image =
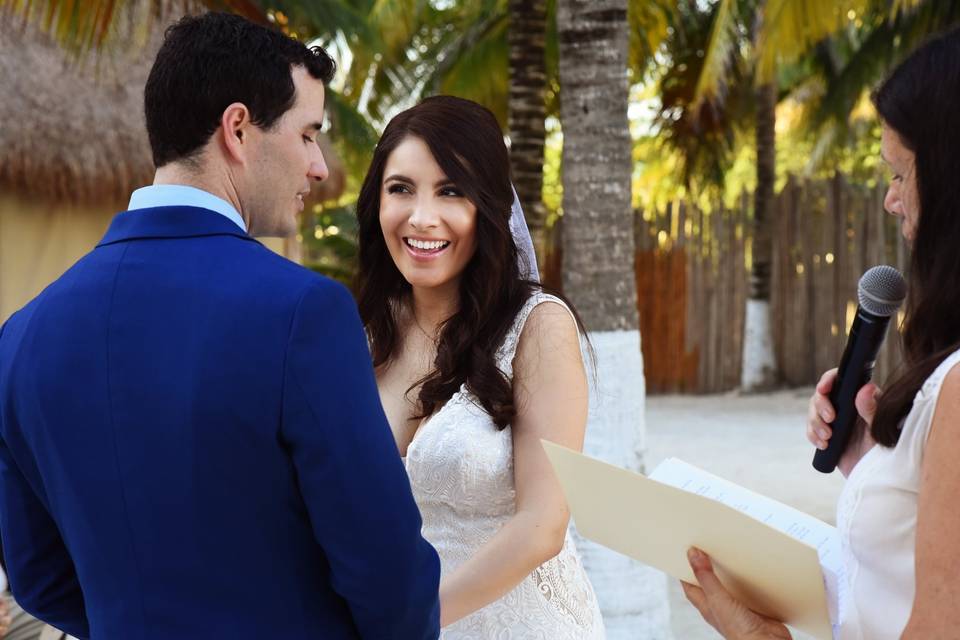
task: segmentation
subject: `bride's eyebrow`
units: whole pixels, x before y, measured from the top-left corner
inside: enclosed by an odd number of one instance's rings
[[[396,181],[405,182],[413,185],[414,181],[407,177],[400,174],[392,174],[384,179],[383,182],[386,183],[392,181]]]

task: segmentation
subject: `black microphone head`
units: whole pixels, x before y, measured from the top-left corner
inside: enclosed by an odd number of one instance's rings
[[[869,313],[882,317],[889,317],[899,309],[906,295],[906,283],[901,273],[893,267],[886,265],[880,265],[871,268],[864,273],[858,284],[858,297],[860,306]]]

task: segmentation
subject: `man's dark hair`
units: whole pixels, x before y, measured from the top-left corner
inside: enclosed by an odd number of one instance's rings
[[[243,103],[249,109],[253,124],[268,130],[294,104],[296,96],[291,67],[302,65],[314,79],[329,83],[335,71],[335,63],[321,47],[309,48],[302,43],[275,30],[255,24],[239,16],[214,12],[185,17],[169,28],[152,68],[145,87],[145,112],[148,135],[155,165],[160,167],[172,161],[189,159],[203,147],[220,124],[221,117],[226,107],[235,102]]]

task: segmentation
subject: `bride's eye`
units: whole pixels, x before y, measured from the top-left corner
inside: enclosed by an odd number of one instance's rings
[[[455,187],[450,186],[442,188],[439,192],[441,196],[452,197],[463,197],[463,192]]]
[[[395,183],[387,186],[387,191],[389,194],[410,193],[409,188],[405,185],[399,183]]]

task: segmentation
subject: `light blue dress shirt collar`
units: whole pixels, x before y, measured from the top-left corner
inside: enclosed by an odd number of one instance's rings
[[[237,210],[228,202],[206,191],[194,187],[183,185],[152,185],[140,188],[133,192],[129,201],[128,210],[174,206],[191,206],[211,210],[225,216],[236,224],[245,232],[247,231],[244,221]]]

